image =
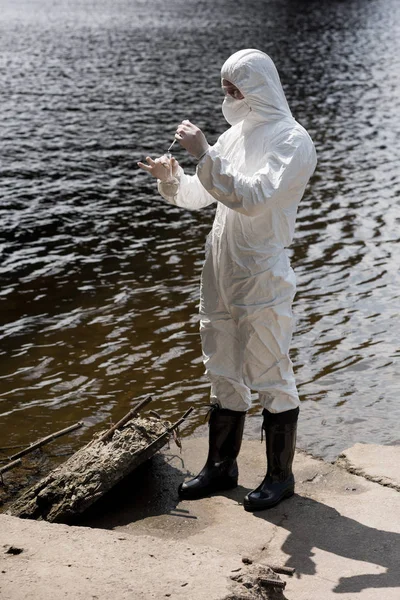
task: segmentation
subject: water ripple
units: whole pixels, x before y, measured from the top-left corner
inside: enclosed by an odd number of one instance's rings
[[[207,402],[208,385],[204,377],[198,333],[198,287],[205,237],[212,223],[213,208],[194,214],[163,204],[149,178],[136,168],[136,161],[148,153],[155,155],[165,152],[181,119],[189,118],[198,124],[212,143],[225,127],[220,109],[219,66],[232,51],[245,46],[264,48],[277,62],[293,113],[308,128],[317,146],[319,166],[299,209],[297,233],[291,252],[299,287],[295,305],[297,328],[292,353],[303,403],[299,445],[330,458],[356,441],[395,443],[399,440],[392,426],[398,406],[398,331],[400,284],[397,251],[399,240],[399,74],[400,6],[396,0],[334,2],[310,0],[193,1],[98,0],[91,2],[41,0],[37,2],[0,0],[0,75],[2,98],[0,281],[0,436],[10,444],[24,443],[84,417],[89,431],[126,412],[133,398],[153,393],[155,408],[173,416],[192,404],[201,407]],[[249,435],[258,435],[258,408],[254,408],[248,427]],[[190,171],[195,165],[178,149],[177,157]],[[188,426],[191,432],[203,419],[197,411]]]

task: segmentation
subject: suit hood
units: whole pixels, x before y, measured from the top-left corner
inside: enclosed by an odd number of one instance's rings
[[[255,49],[246,49],[237,52],[229,57],[222,67],[221,72],[221,78],[226,79],[235,85],[242,93],[246,102],[251,108],[250,118],[255,117],[257,121],[270,121],[285,118],[293,118],[281,84],[278,72],[271,58],[263,52]]]

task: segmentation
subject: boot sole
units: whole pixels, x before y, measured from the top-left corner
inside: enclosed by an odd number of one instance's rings
[[[254,503],[254,504],[248,501],[244,500],[243,504],[245,511],[249,512],[253,512],[265,510],[272,508],[278,505],[282,501],[294,495],[294,490],[293,490],[287,492],[277,500],[271,503],[260,504]]]

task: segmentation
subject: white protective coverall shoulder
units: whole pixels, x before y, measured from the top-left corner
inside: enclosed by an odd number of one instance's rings
[[[273,62],[264,52],[248,49],[234,53],[223,65],[220,76],[237,86],[244,98],[240,100],[226,96],[222,108],[224,116],[231,126],[203,156],[194,176],[187,176],[180,167],[178,192],[172,197],[168,195],[168,186],[159,180],[159,192],[176,206],[196,210],[217,201],[215,220],[206,245],[206,258],[201,278],[200,323],[204,363],[211,382],[211,401],[231,410],[244,411],[250,407],[251,390],[258,392],[261,405],[270,412],[277,413],[293,409],[300,404],[289,353],[293,327],[292,304],[296,289],[295,277],[286,250],[293,240],[297,209],[308,181],[316,166],[316,156],[314,146],[307,132],[292,116]]]

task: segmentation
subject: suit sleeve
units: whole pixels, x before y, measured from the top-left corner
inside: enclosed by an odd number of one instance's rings
[[[180,166],[177,176],[178,183],[171,183],[158,180],[158,190],[162,197],[172,204],[184,208],[192,210],[199,210],[215,202],[215,198],[211,195],[208,192],[199,180],[197,174],[191,176],[184,173],[183,169]]]
[[[279,203],[282,208],[289,208],[293,198],[298,198],[298,194],[294,193],[295,190],[304,189],[316,165],[316,159],[314,145],[310,139],[300,135],[289,137],[275,146],[272,151],[266,153],[265,160],[265,166],[252,176],[246,176],[236,170],[215,148],[211,148],[202,159],[197,168],[197,175],[200,182],[211,196],[231,209],[250,217],[254,217],[262,214],[266,207],[274,203]]]

